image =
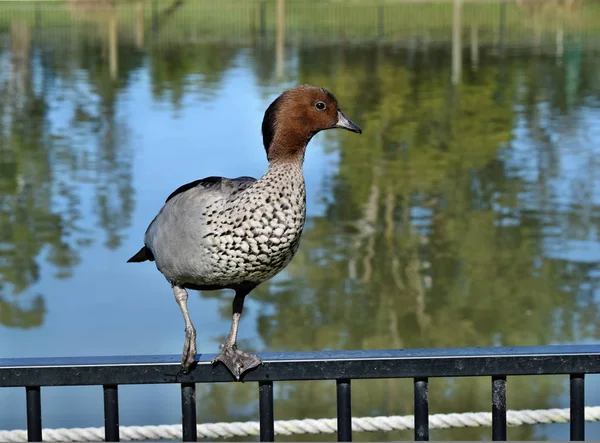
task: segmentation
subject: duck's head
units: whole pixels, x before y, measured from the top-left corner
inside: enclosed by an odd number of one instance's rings
[[[340,108],[336,98],[328,91],[322,88],[310,85],[301,85],[286,91],[273,101],[266,111],[262,125],[263,141],[269,162],[281,160],[303,161],[306,146],[312,137],[321,130],[337,128],[342,128],[353,132],[362,133],[361,128],[347,118]]]

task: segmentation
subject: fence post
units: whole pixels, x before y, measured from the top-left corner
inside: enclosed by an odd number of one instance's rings
[[[260,5],[260,31],[261,37],[265,38],[266,32],[266,4],[263,0]]]
[[[153,36],[155,37],[158,31],[158,11],[157,0],[152,0],[152,22]]]
[[[384,33],[384,8],[381,4],[378,8],[378,40],[382,40]]]

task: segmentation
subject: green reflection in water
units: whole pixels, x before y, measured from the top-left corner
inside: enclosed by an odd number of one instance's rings
[[[259,318],[259,332],[268,350],[288,350],[537,345],[593,339],[598,336],[598,304],[594,301],[598,264],[549,257],[547,244],[566,230],[571,238],[594,238],[599,213],[589,200],[594,184],[584,183],[567,211],[556,202],[552,181],[560,174],[561,145],[550,142],[550,134],[577,127],[575,108],[582,105],[583,97],[599,94],[594,79],[600,65],[598,58],[579,65],[577,96],[569,100],[570,89],[564,78],[565,66],[557,66],[553,58],[519,53],[500,61],[483,57],[477,71],[465,73],[463,83],[454,90],[446,79],[450,78],[450,52],[442,49],[416,55],[412,67],[397,61],[406,59],[406,52],[383,48],[354,49],[334,47],[299,51],[300,81],[335,88],[348,113],[364,124],[367,141],[331,137],[331,149],[339,152],[339,165],[324,193],[325,214],[309,219],[301,250],[289,268],[289,277],[255,291],[254,295],[270,308]],[[354,415],[412,414],[412,383],[405,381],[363,381],[354,383]],[[284,383],[279,394],[277,418],[335,417],[334,383]],[[431,384],[431,413],[490,410],[488,379],[433,380]],[[513,407],[550,408],[563,390],[560,377],[510,379],[509,402]],[[517,125],[525,126],[540,162],[535,181],[515,175],[514,166],[500,158],[509,154]],[[241,397],[237,386],[210,386],[205,396],[213,409],[207,420],[226,415],[221,395],[251,410],[239,420],[255,417],[253,387]],[[441,439],[489,439],[489,429],[443,431],[432,434]],[[535,439],[531,428],[510,429],[510,439]],[[385,435],[374,433],[360,439],[410,439],[410,433]],[[557,120],[549,123],[539,111],[539,106],[548,106]],[[579,145],[577,155],[589,155],[590,146]],[[335,65],[323,64],[319,60],[335,60]]]
[[[272,92],[283,81],[318,84],[335,91],[344,108],[365,130],[361,138],[332,133],[325,136],[328,148],[338,159],[321,193],[323,213],[308,220],[301,249],[285,275],[257,289],[251,296],[263,305],[257,328],[267,350],[291,350],[534,345],[595,339],[598,334],[598,309],[593,292],[599,276],[597,263],[568,259],[548,252],[561,238],[594,240],[599,215],[593,181],[574,181],[578,188],[564,205],[555,187],[565,149],[559,140],[580,129],[581,115],[590,99],[599,99],[600,59],[588,46],[600,13],[597,4],[574,10],[551,6],[465,5],[459,15],[462,41],[448,41],[457,12],[452,5],[386,5],[381,23],[377,7],[287,3],[284,55],[298,67],[281,66],[276,5],[268,1],[263,17],[258,1],[236,8],[230,4],[158,3],[155,16],[150,3],[136,2],[112,8],[77,4],[35,7],[30,4],[3,6],[14,18],[0,20],[10,42],[1,52],[12,70],[2,75],[0,134],[0,323],[23,328],[42,325],[45,309],[43,294],[26,304],[17,297],[38,279],[42,259],[66,279],[79,261],[79,249],[93,242],[73,184],[94,186],[97,222],[105,231],[104,245],[117,248],[134,209],[128,129],[118,117],[118,92],[134,81],[133,73],[147,63],[155,97],[170,100],[175,110],[189,94],[206,99],[222,86],[223,77],[243,51],[261,86]],[[276,418],[335,417],[334,383],[278,383]],[[354,382],[354,415],[411,414],[412,383],[404,380]],[[200,387],[201,421],[256,419],[256,388],[252,385],[216,385]],[[478,379],[431,380],[431,413],[489,410],[490,381]],[[554,376],[509,380],[509,403],[520,408],[553,407],[565,387]],[[49,95],[59,75],[76,83],[76,72],[85,72],[85,82],[102,100],[91,103],[85,93],[69,86],[65,91],[78,105],[68,133],[48,120]],[[433,432],[432,439],[488,439],[489,429]],[[360,440],[409,439],[410,433],[360,435]],[[592,146],[569,138],[569,147],[577,155],[590,155]],[[510,439],[535,439],[533,428],[510,429]],[[229,319],[229,297],[224,297],[222,318]],[[81,137],[88,141],[88,151],[73,150],[72,145],[82,146]],[[41,72],[41,81],[34,81],[33,66]],[[189,76],[201,78],[190,90]],[[464,72],[451,71],[457,59]]]
[[[9,67],[0,74],[0,106],[4,117],[0,122],[0,235],[2,242],[0,254],[0,322],[8,326],[27,328],[42,325],[45,312],[44,296],[37,295],[26,304],[18,296],[39,279],[41,259],[53,268],[56,278],[70,278],[73,269],[80,261],[79,249],[91,244],[89,220],[83,220],[77,187],[90,185],[94,188],[94,210],[98,223],[105,232],[104,246],[111,249],[119,247],[122,239],[120,231],[128,225],[134,205],[132,193],[131,174],[132,153],[127,141],[127,130],[117,116],[116,101],[121,79],[111,79],[97,59],[102,50],[102,42],[89,39],[56,46],[46,45],[27,22],[14,20],[9,29],[10,44],[0,55]],[[67,129],[49,119],[50,101],[54,107],[69,102],[75,104],[76,111]],[[86,73],[87,84],[82,88],[76,77],[78,69]],[[124,66],[128,70],[139,65],[142,56],[125,57],[134,66]],[[98,102],[92,101],[87,86],[101,98]]]

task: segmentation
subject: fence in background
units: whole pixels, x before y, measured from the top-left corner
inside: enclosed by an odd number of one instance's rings
[[[391,350],[365,351],[325,351],[310,353],[262,353],[263,365],[244,374],[243,382],[257,382],[259,395],[260,441],[274,441],[273,387],[275,382],[284,381],[336,380],[338,441],[352,441],[351,379],[413,378],[414,382],[414,440],[429,440],[429,404],[428,379],[434,377],[451,377],[474,376],[490,377],[492,388],[492,440],[506,440],[507,420],[506,390],[507,376],[564,374],[570,376],[570,440],[584,440],[585,411],[584,406],[584,388],[585,374],[600,373],[600,345],[570,345],[566,346]],[[42,441],[41,386],[62,386],[102,385],[104,392],[105,441],[119,441],[118,385],[172,383],[181,385],[182,411],[182,441],[197,441],[197,436],[195,383],[234,382],[234,378],[223,365],[211,366],[212,355],[201,355],[197,367],[188,374],[182,374],[178,356],[64,358],[60,359],[0,359],[0,387],[24,387],[27,404],[27,428],[29,441]]]

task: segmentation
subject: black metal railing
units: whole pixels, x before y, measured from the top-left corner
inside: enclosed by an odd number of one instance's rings
[[[274,441],[273,383],[279,381],[306,380],[336,380],[337,400],[338,441],[352,441],[351,379],[414,378],[414,440],[429,440],[429,424],[428,378],[438,377],[485,376],[492,378],[492,440],[506,440],[506,398],[507,376],[564,374],[570,376],[570,440],[584,440],[584,374],[600,373],[600,345],[569,345],[565,346],[390,350],[366,351],[326,351],[310,353],[262,353],[263,365],[245,374],[243,378],[244,382],[259,382],[260,441]],[[221,365],[211,366],[212,355],[200,355],[197,367],[188,374],[182,374],[178,356],[109,357],[49,359],[0,359],[0,387],[25,387],[27,404],[27,428],[29,441],[42,441],[41,387],[58,386],[101,385],[104,390],[105,436],[107,441],[119,441],[118,385],[176,383],[181,385],[183,442],[197,440],[195,383],[234,382],[233,376]]]

